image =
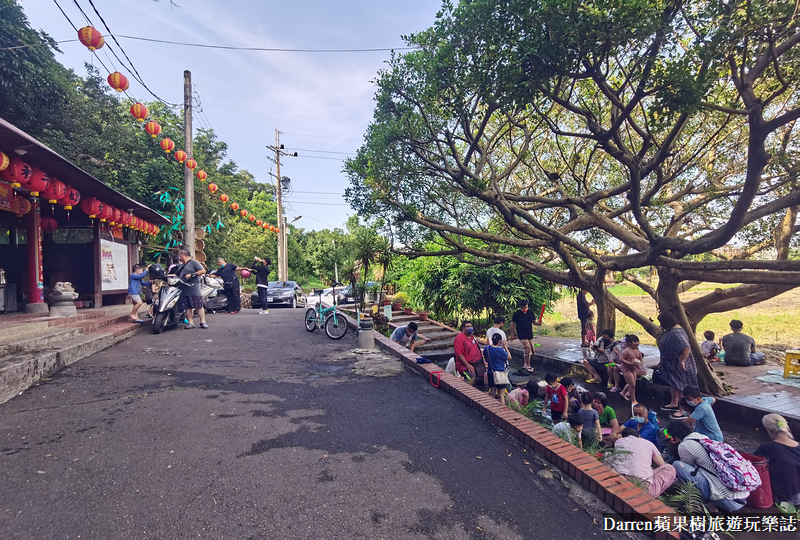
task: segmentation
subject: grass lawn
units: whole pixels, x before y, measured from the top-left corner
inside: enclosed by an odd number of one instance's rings
[[[800,332],[797,327],[797,323],[800,319],[800,289],[796,289],[759,304],[728,312],[708,315],[698,326],[699,339],[703,341],[702,332],[709,330],[714,331],[716,341],[723,335],[730,333],[729,322],[732,318],[744,321],[744,332],[754,338],[758,347],[773,350],[775,355],[789,348],[800,348]],[[553,305],[554,313],[544,315],[542,334],[555,336],[580,338],[580,329],[574,297],[564,297]],[[624,302],[641,313],[655,320],[657,314],[655,302],[648,295],[638,294],[625,295],[620,294],[635,290],[641,293],[639,289],[630,285],[617,285],[610,288],[613,293],[624,298]],[[616,334],[618,338],[628,334],[637,334],[643,344],[655,345],[655,340],[630,318],[617,311]],[[713,284],[704,284],[700,290],[693,290],[681,296],[685,299],[695,298],[717,287]],[[598,328],[598,333],[603,330]]]

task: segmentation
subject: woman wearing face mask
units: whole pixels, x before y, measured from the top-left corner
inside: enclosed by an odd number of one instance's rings
[[[474,330],[471,321],[463,321],[461,325],[461,331],[454,340],[454,349],[456,361],[456,370],[469,381],[475,379],[482,380],[486,371],[485,363],[480,348],[476,339],[473,334]]]

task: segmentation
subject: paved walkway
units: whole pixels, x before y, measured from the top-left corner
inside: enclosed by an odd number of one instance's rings
[[[770,371],[784,371],[782,366],[770,365],[743,367],[725,365],[724,363],[715,363],[714,367],[724,381],[734,388],[734,394],[718,399],[715,410],[727,413],[757,427],[761,426],[760,419],[764,414],[776,412],[787,418],[795,433],[800,433],[800,388],[758,380],[757,377],[765,376]],[[536,339],[541,346],[536,348],[536,354],[556,359],[569,364],[580,364],[584,354],[578,339],[541,336]],[[639,346],[644,355],[645,367],[651,368],[658,364],[660,359],[657,347],[651,346]],[[517,342],[512,342],[511,346],[521,358],[522,351]],[[666,388],[652,386],[654,391]]]

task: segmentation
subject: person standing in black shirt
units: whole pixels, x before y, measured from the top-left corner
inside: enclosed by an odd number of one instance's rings
[[[591,311],[590,306],[594,305],[595,301],[593,300],[589,302],[586,298],[586,289],[581,289],[577,296],[577,308],[578,316],[581,326],[581,347],[588,347],[592,344],[587,343],[587,321],[589,320]]]
[[[252,268],[256,274],[257,289],[259,298],[261,305],[261,310],[258,314],[268,314],[267,288],[268,288],[271,258],[263,259],[255,256]]]
[[[228,313],[238,313],[241,308],[240,283],[237,274],[238,267],[232,263],[227,263],[221,256],[217,260],[220,268],[214,272],[223,280],[223,289],[228,300]]]
[[[528,308],[528,303],[525,299],[518,302],[519,309],[513,314],[509,335],[509,339],[512,340],[517,336],[523,346],[524,358],[524,369],[530,373],[532,373],[531,359],[534,345],[533,340],[534,336],[533,331],[533,326],[542,324],[536,318],[535,313]]]

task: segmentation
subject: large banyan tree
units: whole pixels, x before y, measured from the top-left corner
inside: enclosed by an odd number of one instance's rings
[[[613,327],[616,309],[634,319],[651,335],[659,337],[658,325],[603,288],[608,272],[623,276],[652,295],[660,312],[672,312],[691,336],[706,314],[733,310],[771,298],[800,284],[800,261],[790,260],[800,203],[797,120],[800,115],[800,2],[781,0],[679,1],[603,0],[465,0],[454,6],[446,1],[434,27],[406,39],[415,50],[395,57],[377,79],[376,109],[362,148],[345,166],[352,182],[347,196],[355,209],[388,217],[411,256],[450,254],[481,265],[510,262],[553,282],[588,289],[597,301],[599,327]],[[683,303],[678,293],[702,282],[735,284]],[[703,362],[697,362],[702,388],[719,396],[726,389]],[[654,268],[659,278],[654,287],[639,279],[637,269]],[[432,254],[419,247],[433,235],[442,247]],[[695,358],[703,358],[696,341],[692,341]]]

